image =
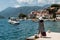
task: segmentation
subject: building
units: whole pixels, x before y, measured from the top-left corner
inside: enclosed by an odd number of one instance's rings
[[[60,9],[58,9],[56,13],[56,18],[59,19],[60,19]]]
[[[48,18],[49,15],[47,10],[41,10],[39,11],[32,11],[30,14],[31,17],[39,18],[41,16],[45,17],[43,18]]]

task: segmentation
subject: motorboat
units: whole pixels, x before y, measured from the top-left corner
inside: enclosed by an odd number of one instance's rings
[[[7,21],[11,24],[17,24],[18,25],[20,23],[19,20],[18,20],[14,18],[11,18]]]

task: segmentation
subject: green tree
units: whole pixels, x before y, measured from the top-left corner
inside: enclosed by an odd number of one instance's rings
[[[17,16],[21,19],[22,19],[28,16],[22,13],[21,13]]]
[[[54,21],[56,20],[56,13],[58,9],[56,7],[53,9],[52,10]]]
[[[60,5],[58,4],[52,4],[51,7],[60,7]]]
[[[60,8],[60,5],[58,4],[53,4],[48,8],[47,9],[49,12],[49,14],[53,14],[54,21],[56,18],[56,13],[59,8]],[[56,8],[53,9],[49,9],[53,7],[54,7]]]

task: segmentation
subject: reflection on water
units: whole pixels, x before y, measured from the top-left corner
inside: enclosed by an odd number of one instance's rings
[[[0,40],[25,40],[25,38],[35,34],[38,32],[38,25],[39,27],[38,22],[28,21],[30,20],[20,21],[20,25],[17,25],[17,26],[9,24],[7,19],[1,19],[0,22]],[[44,25],[45,23],[45,27],[46,31],[50,29],[52,31],[56,32],[60,32],[59,29],[60,31],[60,22],[59,21],[57,22],[49,21],[45,21]]]

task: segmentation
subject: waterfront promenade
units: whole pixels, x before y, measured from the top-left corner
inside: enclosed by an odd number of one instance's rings
[[[46,32],[47,34],[48,35],[44,38],[37,38],[37,39],[33,37],[35,36],[28,37],[28,39],[39,40],[60,40],[60,33],[55,32],[51,32],[51,33]]]

